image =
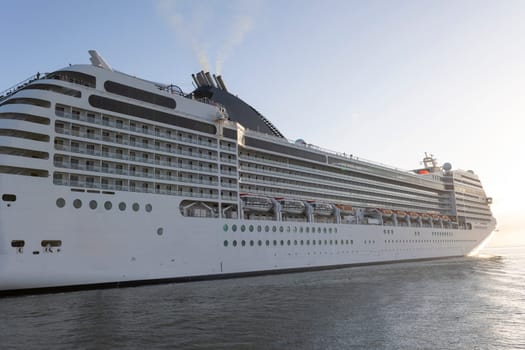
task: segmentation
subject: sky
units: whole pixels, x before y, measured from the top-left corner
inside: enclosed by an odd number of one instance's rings
[[[419,0],[357,1],[347,0],[231,1],[205,0],[147,0],[77,1],[1,0],[0,27],[2,48],[0,56],[0,90],[6,89],[37,72],[48,72],[72,64],[89,63],[88,49],[96,49],[114,69],[146,79],[179,85],[186,93],[192,90],[191,74],[203,69],[222,74],[227,88],[261,112],[289,139],[301,139],[324,148],[347,153],[403,169],[418,168],[425,152],[433,153],[441,163],[450,162],[454,168],[472,170],[479,175],[488,196],[493,198],[492,210],[498,221],[498,229],[490,246],[525,245],[523,166],[522,160],[525,105],[525,1],[515,0]]]

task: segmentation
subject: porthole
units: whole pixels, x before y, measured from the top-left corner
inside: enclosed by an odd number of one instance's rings
[[[224,247],[227,247],[228,245],[228,241],[226,240],[225,239],[223,243]]]
[[[324,245],[327,245],[327,240],[324,240]]]
[[[228,231],[228,226],[229,225],[225,224],[223,226],[223,231],[226,232]]]
[[[332,228],[329,228],[329,233],[332,233]]]
[[[146,204],[145,207],[146,212],[151,212],[152,210],[152,205],[150,204]]]
[[[280,243],[281,246],[285,245],[284,244],[284,240],[281,240]]]
[[[254,241],[252,240],[250,240],[250,246],[254,246]]]
[[[310,232],[315,233],[315,227],[312,227],[312,231]]]
[[[322,245],[322,240],[318,240],[318,245]]]
[[[236,232],[237,231],[237,227],[234,223],[232,226],[233,227],[231,227],[233,232]]]
[[[254,226],[252,225],[249,226],[249,231],[252,232],[254,231]]]
[[[353,245],[353,240],[350,240],[350,244]]]
[[[297,240],[294,240],[294,245],[297,245]]]
[[[265,228],[265,232],[269,232],[270,229],[268,225],[266,225]]]
[[[270,241],[268,240],[266,240],[265,244],[267,245],[265,246],[269,246],[270,245]]]
[[[62,208],[64,207],[66,203],[64,199],[63,198],[59,198],[56,200],[56,204],[58,208]]]
[[[293,231],[295,233],[297,232],[297,228],[295,225]]]
[[[276,246],[277,246],[277,240],[273,240],[273,245]]]
[[[233,246],[236,247],[237,245],[237,241],[235,240],[233,240]]]
[[[98,205],[96,201],[95,200],[91,200],[89,203],[89,207],[93,210],[97,208]]]
[[[141,206],[137,203],[133,203],[132,207],[133,211],[137,212],[138,210],[139,212],[140,207]]]
[[[245,240],[242,240],[241,243],[242,246],[244,247],[246,244]]]
[[[327,227],[323,228],[323,233],[325,233],[326,235],[327,231],[327,228],[325,228]],[[330,231],[330,233],[331,233],[331,232]]]
[[[276,226],[273,226],[272,228],[272,232],[276,232],[277,230]]]
[[[291,245],[291,241],[289,240],[287,240],[287,245],[290,246]]]
[[[321,229],[319,226],[317,229],[318,234],[319,233],[321,233]],[[326,233],[326,228],[325,231],[324,233]]]
[[[261,246],[262,245],[262,241],[260,240],[258,240],[258,246]]]
[[[306,233],[309,233],[309,227],[306,227],[305,231],[306,229]],[[302,229],[301,232],[302,234]]]
[[[336,240],[334,242],[336,246],[338,243],[338,241]]]
[[[260,232],[262,231],[262,229],[261,225],[258,225],[257,227],[257,231]]]
[[[338,229],[336,228],[334,228],[334,233],[337,233],[338,231]]]
[[[157,229],[157,235],[159,235],[159,236],[163,235],[164,231],[162,227],[161,227]]]
[[[78,209],[81,208],[82,204],[82,201],[79,199],[75,199],[73,203],[74,208]]]
[[[280,226],[279,229],[279,230],[281,233],[284,232],[284,227]]]
[[[241,225],[241,232],[245,232],[246,230],[246,226],[245,225]]]
[[[290,232],[291,231],[291,227],[289,225],[287,228],[287,232]]]
[[[302,241],[301,239],[300,244],[303,245],[304,243],[303,239]]]
[[[306,243],[308,245],[310,245],[310,240],[307,240]]]
[[[329,244],[332,245],[333,243],[332,239],[331,241],[330,239]]]
[[[303,233],[303,227],[300,227],[299,232],[302,233]]]
[[[112,208],[112,203],[110,201],[106,201],[104,204],[105,209],[107,210],[111,210]]]
[[[124,211],[126,208],[126,203],[124,202],[120,202],[118,208],[119,206],[119,210]]]
[[[316,240],[312,240],[312,244],[315,245],[316,245]]]

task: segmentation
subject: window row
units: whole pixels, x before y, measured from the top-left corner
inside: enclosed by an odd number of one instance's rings
[[[114,116],[81,109],[64,105],[57,105],[55,111],[57,116],[70,119],[117,129],[154,136],[156,139],[161,138],[190,143],[215,149],[217,146],[217,141],[215,138],[191,133],[171,128],[141,122],[124,118],[114,117]],[[236,151],[235,143],[225,142],[221,144],[221,149],[232,151]],[[116,132],[111,130],[103,130],[105,131]]]
[[[253,232],[257,231],[258,232],[270,232],[270,229],[273,233],[278,231],[282,233],[286,231],[286,232],[303,233],[330,233],[338,233],[338,229],[335,227],[322,227],[311,227],[295,226],[280,226],[278,227],[274,225],[270,227],[270,225],[265,225],[264,227],[261,225],[243,225],[238,226],[237,224],[232,224],[230,228],[228,224],[223,224],[223,231],[227,233],[230,229],[232,233],[233,232],[237,232],[239,228],[240,232],[247,232],[245,231]]]
[[[54,172],[53,177],[53,183],[57,185],[86,188],[147,193],[154,193],[158,194],[197,198],[208,198],[217,199],[220,193],[222,200],[232,201],[237,200],[237,192],[225,190],[219,192],[218,190],[204,187],[193,187],[166,183],[121,179],[123,178],[114,178],[84,175]]]
[[[231,244],[234,248],[239,244],[244,247],[248,244],[253,247],[254,245],[260,246],[264,245],[268,247],[272,245],[275,246],[288,246],[295,245],[293,246],[302,245],[300,246],[307,245],[320,245],[318,246],[326,245],[352,245],[354,244],[353,240],[285,240],[272,240],[257,240],[259,241],[251,240],[248,241],[244,240],[238,241],[232,239]],[[224,240],[223,244],[226,248],[230,245],[230,241]]]
[[[56,206],[59,208],[64,208],[66,205],[66,200],[61,197],[56,200]],[[77,199],[73,200],[72,205],[74,208],[79,209],[83,206],[82,200],[77,198]],[[94,200],[90,200],[88,203],[88,207],[93,210],[97,209],[99,205],[98,201]],[[110,201],[104,201],[103,204],[104,209],[110,211],[113,207],[113,203]],[[141,207],[139,203],[135,202],[129,207],[135,212],[138,212]],[[124,202],[120,202],[118,205],[118,209],[121,211],[125,211],[127,208],[127,204]],[[148,203],[148,204],[144,205],[144,210],[149,213],[153,210],[152,205]]]

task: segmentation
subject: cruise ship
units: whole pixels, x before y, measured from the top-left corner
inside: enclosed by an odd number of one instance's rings
[[[490,236],[496,224],[490,209],[491,199],[485,193],[475,172],[453,169],[449,162],[440,166],[432,155],[426,154],[420,167],[409,171],[361,159],[348,153],[329,151],[300,140],[289,141],[272,122],[247,103],[229,92],[222,78],[203,71],[193,75],[194,91],[186,94],[176,85],[148,81],[115,70],[95,51],[89,51],[91,64],[72,65],[50,73],[39,73],[0,94],[0,294],[6,294],[172,282],[337,268],[358,265],[464,256],[479,248]]]

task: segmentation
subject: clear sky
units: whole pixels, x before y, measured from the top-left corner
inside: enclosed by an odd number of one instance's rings
[[[500,228],[491,245],[525,244],[523,162],[525,122],[525,0],[475,0],[351,1],[347,0],[243,1],[145,1],[3,0],[0,12],[0,91],[38,72],[50,71],[75,63],[89,63],[87,49],[96,49],[115,69],[150,80],[177,84],[187,91],[192,89],[190,74],[206,67],[222,74],[228,89],[264,113],[290,140],[300,138],[319,146],[406,169],[417,168],[425,151],[434,154],[440,162],[451,162],[454,168],[472,169],[480,176],[488,195],[494,198],[493,210]]]

